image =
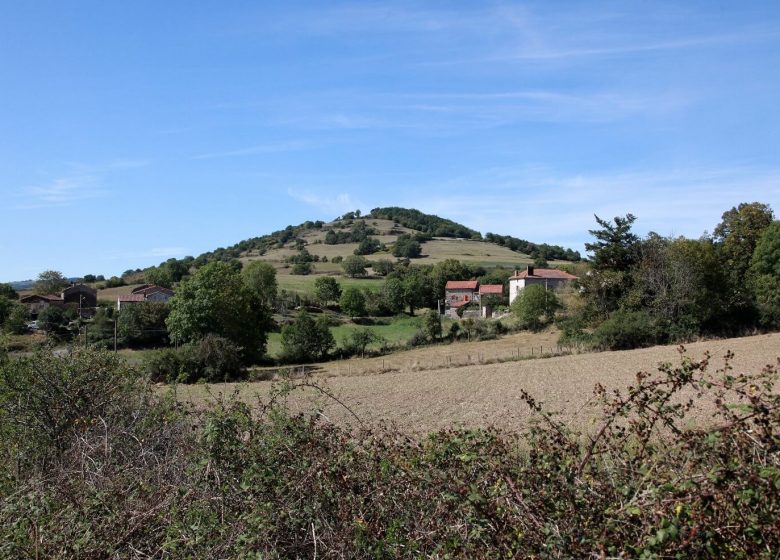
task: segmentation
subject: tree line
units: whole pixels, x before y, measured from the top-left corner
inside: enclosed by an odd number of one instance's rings
[[[733,336],[759,329],[772,329],[780,326],[780,225],[775,219],[772,209],[766,204],[755,202],[741,204],[725,212],[711,234],[695,239],[662,236],[652,232],[642,239],[631,230],[636,218],[632,213],[610,221],[595,217],[599,228],[589,231],[594,240],[586,244],[587,251],[592,254],[589,270],[579,279],[581,305],[564,324],[564,340],[588,342],[600,347],[619,348],[689,340],[701,335]]]

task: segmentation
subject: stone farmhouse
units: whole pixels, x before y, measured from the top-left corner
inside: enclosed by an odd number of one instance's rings
[[[547,289],[559,289],[578,277],[559,269],[537,268],[529,265],[525,271],[515,271],[514,275],[509,278],[509,300],[510,305],[518,295],[522,289],[529,285],[538,284],[542,285]]]
[[[445,314],[453,318],[457,318],[457,309],[472,302],[481,302],[482,296],[491,295],[503,295],[503,285],[480,285],[478,280],[449,280],[445,286]],[[483,316],[490,316],[485,306],[481,306],[480,314]]]
[[[59,295],[55,294],[41,295],[35,294],[23,297],[20,302],[26,306],[31,317],[36,318],[42,310],[52,305],[63,308],[70,308],[78,311],[80,317],[90,317],[94,315],[97,304],[97,290],[83,284],[73,284],[64,289]]]

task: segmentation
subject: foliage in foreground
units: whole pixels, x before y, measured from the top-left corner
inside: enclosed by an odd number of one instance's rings
[[[604,409],[594,429],[581,434],[561,424],[528,394],[526,400],[540,418],[523,436],[492,430],[443,431],[418,441],[393,431],[346,430],[318,422],[316,417],[290,416],[283,402],[294,386],[284,385],[254,416],[246,405],[229,399],[198,418],[184,413],[169,400],[153,398],[147,387],[111,355],[84,353],[58,358],[48,354],[5,364],[0,371],[0,420],[3,456],[0,490],[0,557],[93,558],[125,557],[282,558],[305,557],[338,558],[457,557],[461,558],[618,556],[651,558],[682,557],[771,558],[780,548],[780,528],[775,524],[780,507],[780,396],[774,392],[777,366],[751,376],[732,373],[728,365],[711,376],[707,359],[697,362],[683,355],[680,366],[662,365],[659,374],[638,373],[635,385],[619,395],[597,387],[595,400]],[[713,404],[715,414],[709,429],[689,429],[689,415],[701,401]]]

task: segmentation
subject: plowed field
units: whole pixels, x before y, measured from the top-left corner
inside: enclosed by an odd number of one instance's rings
[[[455,426],[474,427],[492,425],[518,430],[528,425],[531,415],[519,395],[525,389],[552,410],[561,411],[563,420],[587,426],[595,411],[586,404],[591,400],[594,384],[600,383],[608,388],[624,388],[633,382],[638,371],[654,371],[661,362],[679,363],[678,346],[663,346],[629,351],[582,354],[485,364],[475,363],[457,366],[469,355],[471,361],[489,360],[492,351],[497,357],[499,345],[486,342],[436,347],[385,357],[385,372],[380,365],[381,358],[330,363],[313,377],[344,401],[365,423],[374,424],[384,420],[393,423],[406,432],[422,433]],[[708,350],[712,356],[712,370],[722,366],[722,356],[730,350],[736,353],[732,365],[735,372],[757,372],[780,357],[780,333],[750,337],[692,343],[685,348],[692,358],[701,358]],[[229,394],[237,390],[242,400],[252,403],[268,394],[272,382],[179,387],[179,398],[201,405],[219,394]],[[317,410],[330,421],[356,423],[342,406],[308,388],[290,400],[294,409],[308,412]],[[447,360],[447,352],[457,352],[458,360]],[[701,413],[706,422],[706,407]]]

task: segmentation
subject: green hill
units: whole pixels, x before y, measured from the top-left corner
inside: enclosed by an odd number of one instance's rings
[[[560,264],[565,261],[576,261],[580,259],[579,253],[562,247],[535,243],[517,238],[489,233],[484,237],[480,233],[454,221],[415,210],[396,207],[374,208],[368,215],[361,215],[360,211],[349,212],[330,222],[309,221],[261,236],[240,241],[234,245],[179,260],[171,259],[154,268],[167,268],[182,272],[214,260],[237,260],[243,263],[259,260],[269,261],[278,271],[280,288],[296,291],[309,291],[317,275],[342,273],[341,261],[361,249],[369,261],[386,260],[395,261],[399,256],[398,243],[419,243],[419,256],[410,260],[417,265],[435,264],[446,259],[455,259],[473,266],[488,269],[496,267],[512,268],[525,266],[539,259]],[[303,275],[294,274],[298,260],[310,261],[311,273]],[[371,272],[366,279],[346,279],[349,283],[361,284],[382,281]],[[127,277],[139,278],[128,270]]]

